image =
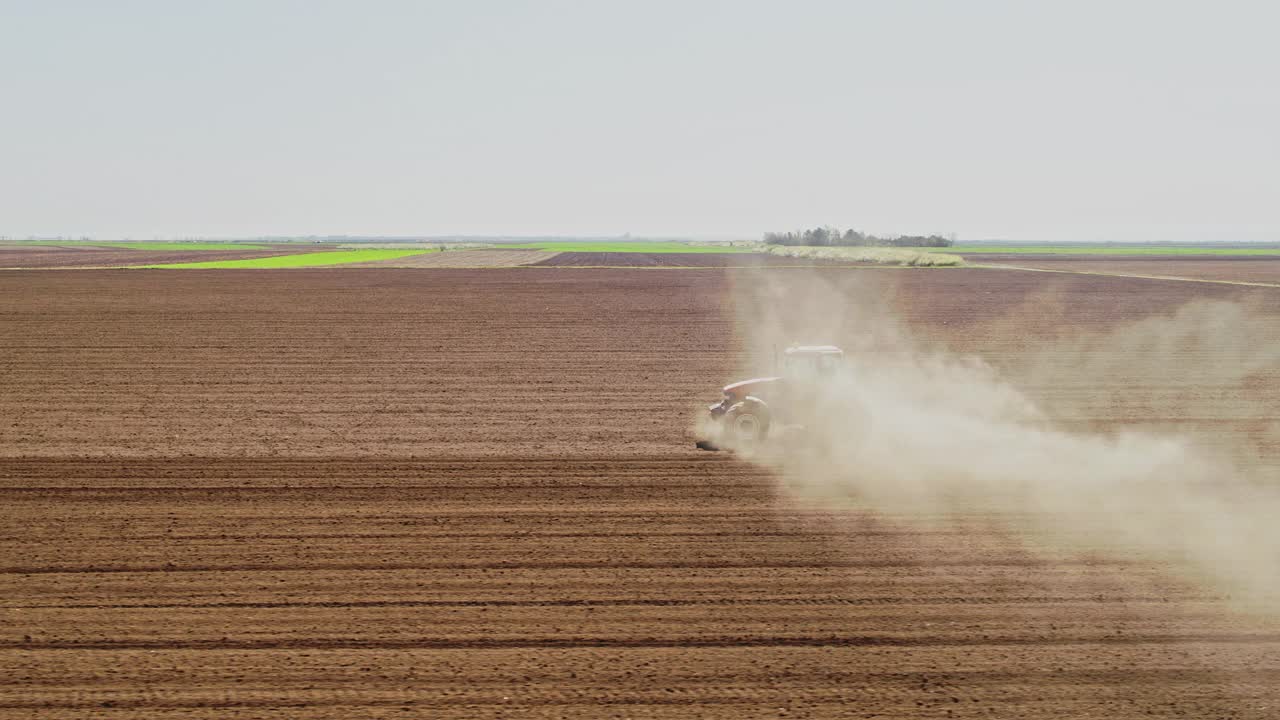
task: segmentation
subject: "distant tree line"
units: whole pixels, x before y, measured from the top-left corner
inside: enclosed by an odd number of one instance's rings
[[[763,235],[765,244],[789,246],[857,246],[866,247],[876,246],[891,247],[947,247],[954,244],[954,239],[935,234],[926,236],[914,235],[902,235],[890,237],[878,237],[850,229],[841,232],[838,228],[826,226],[812,229],[792,232],[768,232]]]

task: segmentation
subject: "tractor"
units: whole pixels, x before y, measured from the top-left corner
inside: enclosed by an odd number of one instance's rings
[[[806,411],[813,408],[816,400],[814,393],[819,390],[823,380],[836,374],[844,364],[844,352],[839,347],[824,345],[820,346],[790,346],[782,353],[781,374],[739,381],[723,387],[723,398],[709,408],[709,424],[712,437],[698,441],[697,447],[704,450],[730,449],[745,454],[752,454],[763,445],[773,431],[785,428],[804,428]]]

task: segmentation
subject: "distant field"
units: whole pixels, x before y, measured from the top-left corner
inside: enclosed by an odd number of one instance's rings
[[[274,246],[261,244],[247,243],[153,242],[102,242],[80,241],[36,241],[14,243],[20,245],[100,247],[111,249],[126,249],[164,251],[224,251],[242,249],[270,249]]]
[[[592,242],[548,241],[542,242],[498,245],[497,248],[530,249],[564,252],[615,252],[638,253],[740,253],[755,252],[751,249],[743,247],[696,245],[672,241],[634,241]]]
[[[122,248],[144,250],[182,251],[187,250],[212,251],[218,250],[222,251],[240,249],[272,249],[271,245],[244,243],[174,243],[152,242],[122,242],[120,243],[88,243],[97,246],[112,248]]]
[[[1043,245],[958,245],[941,248],[917,248],[928,252],[946,252],[958,254],[1042,254],[1087,255],[1157,255],[1162,256],[1185,255],[1232,256],[1280,256],[1280,247],[1245,248],[1237,247],[1187,246],[1165,246],[1143,245],[1138,246],[1108,245],[1089,246],[1085,245],[1055,246]]]
[[[537,264],[541,261],[556,257],[560,253],[527,249],[470,249],[462,251],[449,250],[379,261],[355,263],[343,266],[356,268],[371,267],[426,268],[436,269],[445,268],[507,268]],[[620,257],[615,254],[607,257]]]
[[[1056,272],[1182,279],[1234,283],[1266,284],[1280,287],[1280,255],[1231,257],[1199,256],[1141,256],[1129,257],[1112,255],[1094,256],[1067,255],[1057,256],[1025,256],[983,256],[982,260],[995,257],[1012,267]]]
[[[376,250],[369,250],[305,252],[296,254],[249,259],[200,262],[190,262],[134,266],[140,268],[171,269],[262,269],[319,267],[357,263],[365,263],[402,258],[437,251],[426,249],[404,250]]]

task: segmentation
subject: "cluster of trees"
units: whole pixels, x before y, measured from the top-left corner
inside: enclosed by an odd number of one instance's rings
[[[954,244],[954,239],[935,234],[926,236],[912,235],[905,235],[889,237],[878,237],[849,229],[843,232],[833,227],[825,226],[813,229],[791,232],[769,232],[764,234],[764,242],[768,244],[790,246],[858,246],[865,247],[876,246],[899,247],[946,247]]]

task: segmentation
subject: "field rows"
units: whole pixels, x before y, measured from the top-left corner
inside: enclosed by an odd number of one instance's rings
[[[9,684],[0,687],[0,712],[17,717],[74,717],[83,714],[214,717],[306,714],[311,718],[409,710],[447,718],[508,714],[588,717],[618,709],[637,716],[681,717],[692,711],[767,716],[776,701],[800,716],[839,717],[945,708],[960,716],[1178,709],[1262,717],[1280,677],[1280,625],[1222,612],[1222,600],[1138,563],[1031,553],[1013,534],[991,534],[981,515],[931,522],[859,512],[835,513],[783,501],[768,474],[729,459],[705,456],[696,460],[570,458],[520,465],[513,461],[158,459],[136,461],[12,460],[0,464],[11,514],[24,522],[2,528],[0,556],[23,562],[0,570],[0,660]]]
[[[818,499],[760,466],[692,449],[694,416],[724,383],[753,365],[734,300],[772,297],[756,275],[731,271],[501,269],[426,271],[388,269],[261,271],[249,285],[240,273],[0,272],[0,558],[0,716],[20,718],[683,717],[1272,717],[1280,698],[1280,623],[1270,610],[1176,576],[1159,563],[1084,544],[1029,543],[1046,518],[963,506],[885,514],[866,506],[855,492]],[[849,303],[888,302],[925,344],[979,354],[1070,424],[1096,429],[1148,426],[1189,429],[1276,460],[1278,375],[1271,357],[1280,292],[1251,288],[988,270],[909,271],[773,269],[794,283],[851,282]],[[1204,342],[1110,344],[1103,340],[1127,319],[1196,300],[1246,303],[1245,315],[1206,314],[1231,331]],[[1184,367],[1217,369],[1194,377],[1149,363],[1172,352]]]

